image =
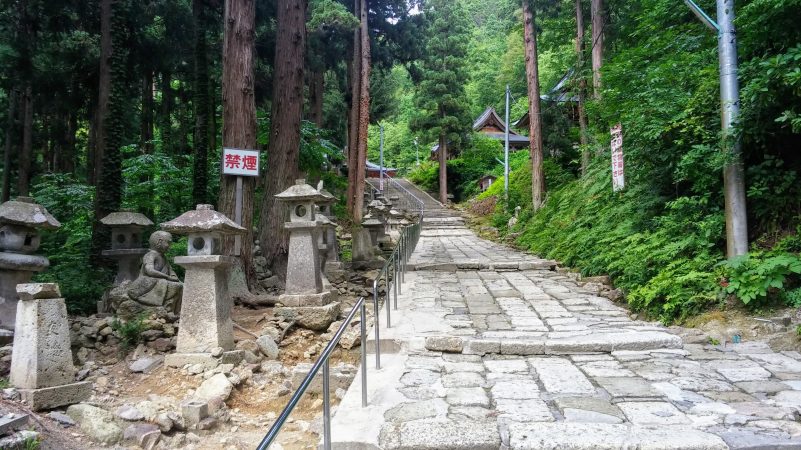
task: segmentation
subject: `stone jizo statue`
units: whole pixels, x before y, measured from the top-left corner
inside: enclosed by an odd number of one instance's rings
[[[148,308],[164,307],[169,312],[177,313],[180,309],[180,303],[183,289],[183,285],[171,267],[165,255],[172,241],[172,237],[170,233],[163,231],[157,231],[151,234],[149,241],[150,250],[144,255],[138,277],[133,282],[124,283],[112,291],[110,297],[114,308],[118,315],[124,318],[128,316],[133,317]]]

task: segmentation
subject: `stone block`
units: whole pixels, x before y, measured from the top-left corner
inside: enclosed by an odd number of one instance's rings
[[[310,330],[321,331],[327,330],[331,323],[337,320],[340,313],[340,303],[336,302],[320,306],[274,307],[274,315],[283,317],[289,321],[297,321],[296,325]],[[283,301],[285,296],[281,296],[278,301]],[[290,296],[294,298],[299,296]]]
[[[436,419],[423,419],[398,424],[392,423],[383,424],[379,438],[380,448],[388,450],[452,450],[468,448],[472,450],[496,450],[501,447],[501,438],[495,421],[444,421]]]
[[[79,382],[44,388],[36,389],[18,389],[22,402],[26,404],[29,408],[36,411],[54,408],[73,404],[88,400],[92,394],[92,383],[88,381]]]
[[[535,340],[510,339],[500,341],[500,353],[506,355],[536,355],[545,353],[544,352],[545,341]]]
[[[194,426],[204,419],[209,416],[209,410],[207,402],[195,400],[191,400],[181,404],[181,413],[188,426]]]
[[[425,349],[432,351],[438,351],[452,353],[461,353],[464,345],[463,339],[457,336],[431,336],[425,338]]]
[[[501,352],[501,341],[472,339],[474,340],[467,340],[464,344],[462,352],[463,354],[484,356],[486,354],[497,354]]]
[[[155,448],[161,437],[161,432],[157,425],[145,423],[132,424],[124,430],[123,436],[124,440],[133,442],[145,450],[151,450]]]
[[[205,370],[209,370],[219,366],[220,360],[207,353],[174,353],[172,354],[165,355],[164,361],[165,365],[172,367],[181,368],[187,365],[195,365],[197,364],[202,365]]]
[[[228,351],[223,353],[220,360],[220,364],[230,364],[237,365],[245,359],[245,350],[234,350]]]
[[[20,284],[16,285],[17,294],[20,300],[25,301],[36,299],[53,298],[58,298],[61,296],[59,286],[57,283],[28,283],[24,284]]]
[[[283,294],[279,296],[279,303],[289,307],[303,307],[324,306],[330,304],[335,298],[334,294],[329,291],[324,291],[320,293],[298,294]]]

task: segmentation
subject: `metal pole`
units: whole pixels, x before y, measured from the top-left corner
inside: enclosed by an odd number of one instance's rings
[[[362,407],[367,407],[367,360],[366,345],[367,341],[366,322],[366,309],[365,302],[362,302],[360,309],[360,314],[361,352],[361,366],[362,374],[361,372],[362,394]]]
[[[323,368],[323,412],[324,450],[331,450],[331,428],[330,405],[330,399],[329,360],[328,357],[325,361]]]
[[[696,4],[693,0],[684,0],[685,4],[689,7],[699,20],[716,33],[720,31],[720,27],[705,13],[701,7]]]
[[[415,143],[416,157],[416,165],[419,166],[420,164],[419,155],[419,151],[418,140],[419,139],[415,138],[414,143]]]
[[[374,313],[374,317],[375,341],[376,369],[380,369],[380,344],[379,317],[378,292],[378,282],[380,278],[380,274],[379,277],[374,280],[373,286],[374,294],[373,292]]]
[[[379,159],[380,169],[379,188],[383,193],[384,189],[384,129],[383,124],[379,124],[380,136],[380,155]]]
[[[510,104],[510,88],[507,84],[505,95],[505,134],[504,157],[504,190],[506,199],[508,202],[509,176],[509,126]]]
[[[731,258],[748,252],[748,228],[747,224],[744,170],[741,153],[741,144],[739,136],[732,136],[732,128],[738,123],[740,106],[736,32],[734,24],[734,0],[717,0],[717,17],[720,30],[718,36],[721,106],[723,138],[724,146],[730,154],[729,162],[724,168],[724,189],[727,243],[727,257]]]

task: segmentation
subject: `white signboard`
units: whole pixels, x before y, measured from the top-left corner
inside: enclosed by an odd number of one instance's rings
[[[260,158],[260,152],[257,150],[248,150],[228,148],[224,148],[222,156],[222,170],[224,175],[251,176],[259,176]]]
[[[624,174],[624,158],[622,146],[623,140],[621,124],[618,124],[610,129],[611,139],[611,151],[612,169],[613,191],[618,191],[623,189],[625,185]]]

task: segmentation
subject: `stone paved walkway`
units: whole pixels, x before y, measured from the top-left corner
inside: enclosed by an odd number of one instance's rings
[[[336,449],[650,449],[801,448],[801,354],[794,352],[773,353],[766,345],[747,342],[724,348],[709,345],[687,344],[659,324],[631,320],[626,310],[584,288],[568,276],[550,270],[553,264],[478,238],[455,218],[444,217],[428,222],[411,263],[417,270],[407,273],[397,311],[392,311],[392,329],[381,328],[382,370],[375,370],[374,359],[368,359],[368,408],[362,408],[359,373],[335,414],[331,425]]]

